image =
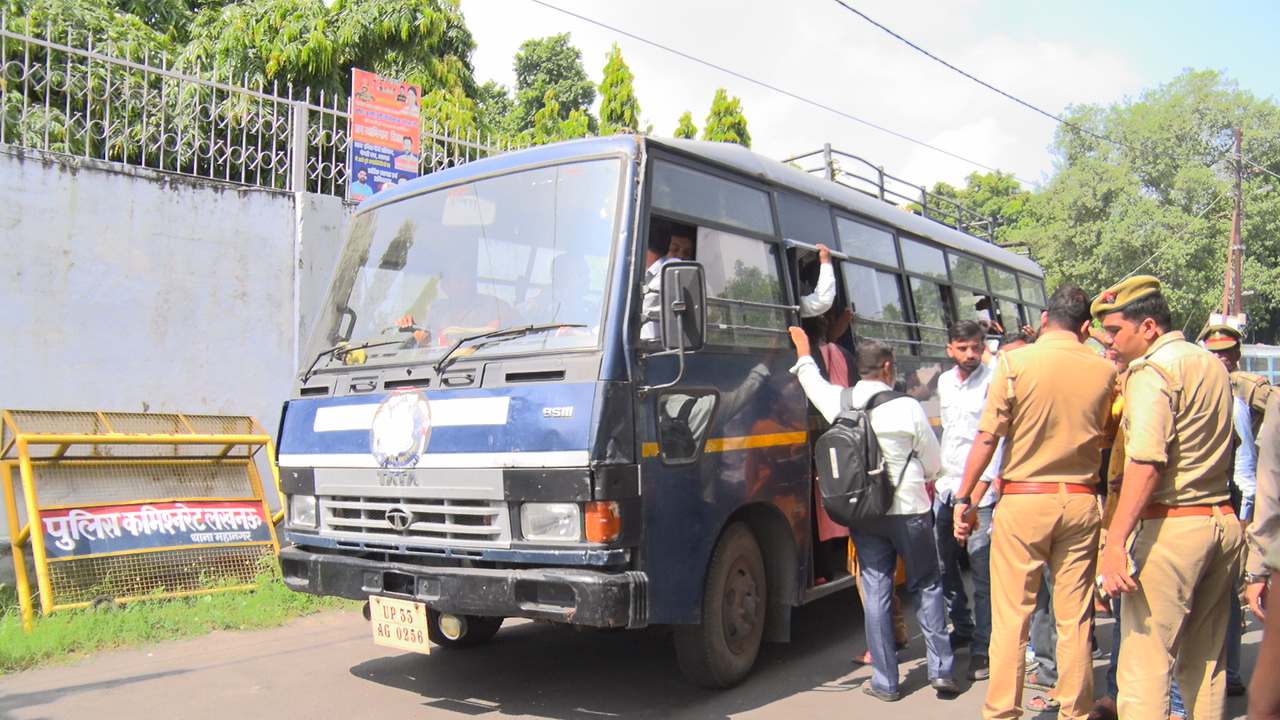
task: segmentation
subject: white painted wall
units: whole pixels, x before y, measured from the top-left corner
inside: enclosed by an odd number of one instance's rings
[[[309,319],[323,297],[351,210],[338,198],[250,188],[0,145],[0,327],[3,333],[4,360],[0,362],[0,408],[251,414],[273,435],[310,328]],[[8,535],[0,513],[0,538]]]

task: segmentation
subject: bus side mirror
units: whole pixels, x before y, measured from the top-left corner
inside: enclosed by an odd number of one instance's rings
[[[690,261],[672,261],[663,265],[660,295],[661,326],[663,348],[672,351],[696,352],[702,349],[705,343],[707,315],[706,305],[705,272],[701,264]]]

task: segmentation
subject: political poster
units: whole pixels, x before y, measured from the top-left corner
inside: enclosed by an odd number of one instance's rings
[[[348,199],[359,202],[379,191],[416,178],[419,172],[421,111],[419,86],[380,76],[364,70],[353,69],[351,129],[352,146],[349,155],[349,184]]]

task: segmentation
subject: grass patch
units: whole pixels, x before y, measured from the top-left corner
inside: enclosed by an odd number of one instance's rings
[[[0,587],[0,676],[41,666],[75,661],[95,652],[200,636],[215,630],[264,628],[278,626],[293,618],[329,609],[360,607],[359,602],[294,592],[284,585],[278,567],[272,561],[258,577],[260,588],[174,598],[157,598],[126,603],[113,608],[58,611],[43,617],[38,615],[31,633],[24,632],[17,596],[13,588]]]

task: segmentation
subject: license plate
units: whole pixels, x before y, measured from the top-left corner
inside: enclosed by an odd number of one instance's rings
[[[430,643],[428,639],[427,608],[423,603],[370,595],[370,605],[373,639],[376,644],[426,654],[430,654]]]

